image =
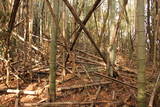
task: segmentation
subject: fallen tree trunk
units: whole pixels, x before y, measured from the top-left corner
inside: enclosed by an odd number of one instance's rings
[[[4,90],[0,90],[0,94],[19,94],[32,95],[38,95],[38,92],[36,91],[29,91],[25,90],[11,89],[2,89]]]
[[[35,106],[42,106],[40,107],[44,106],[42,107],[47,106],[56,106],[60,105],[58,106],[63,105],[88,105],[94,103],[92,101],[82,102],[78,102],[74,101],[76,102],[59,102],[45,103],[27,103],[23,105],[26,106],[30,106],[28,107]],[[120,101],[95,101],[94,104],[108,104],[106,103],[111,104],[122,104],[122,102]]]

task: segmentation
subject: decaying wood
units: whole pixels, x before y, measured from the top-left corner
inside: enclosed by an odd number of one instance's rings
[[[61,64],[57,62],[57,64],[61,66],[63,68],[64,68],[71,73],[73,73],[73,71],[67,68],[66,68]]]
[[[99,86],[96,92],[95,97],[93,100],[91,105],[90,106],[90,107],[94,107],[94,105],[95,99],[96,101],[101,90],[101,86]]]
[[[75,62],[78,64],[86,64],[90,65],[101,66],[100,64],[96,64],[96,63],[89,62],[78,60]]]
[[[41,90],[33,91],[22,90],[12,89],[2,89],[4,90],[0,90],[0,94],[20,94],[35,95],[39,95],[41,92]],[[82,85],[78,85],[67,87],[63,87],[57,88],[57,91],[63,91],[75,89],[84,88],[93,86],[106,85],[110,84],[112,82],[107,82],[109,81],[105,82],[101,82],[86,84]],[[45,87],[46,88],[48,85]]]
[[[81,85],[76,85],[68,87],[62,87],[57,89],[57,91],[61,91],[70,90],[74,89],[83,88],[94,86],[104,85],[108,85],[112,82],[107,82],[109,81],[105,82],[99,82],[87,84]]]
[[[46,54],[39,49],[39,48],[32,44],[31,43],[31,48],[39,52],[43,55],[44,55]],[[24,42],[25,41],[24,38],[17,34],[18,33],[13,32],[13,34],[15,37],[16,38],[17,38],[22,41]]]
[[[104,77],[108,79],[121,84],[127,86],[136,90],[137,90],[137,87],[133,86],[129,84],[116,79],[102,74],[97,72],[94,72],[94,74],[96,74],[100,76]],[[150,93],[146,91],[146,93],[145,91],[146,95],[150,96],[151,93]]]
[[[99,65],[104,66],[106,65],[102,62],[101,62],[94,60],[84,57],[80,56],[77,56],[77,58],[85,60]]]
[[[0,94],[19,94],[32,95],[38,95],[38,92],[36,91],[30,91],[24,90],[10,89],[2,89],[4,90],[0,90]]]
[[[97,63],[96,64],[102,65],[101,66],[105,66],[103,62],[102,63],[98,62],[99,61],[92,60],[87,58],[84,58],[80,56],[77,56],[78,58],[87,60],[87,61],[94,62],[93,64]],[[40,52],[42,55],[45,55],[45,53],[37,47],[35,45],[31,45],[32,49],[34,49],[36,51]],[[13,32],[13,34],[15,38],[18,38],[20,40],[24,42],[24,38],[17,34],[17,33]],[[101,59],[102,59],[94,55],[79,50],[78,51],[82,52],[94,58]],[[69,72],[73,72],[71,70],[68,70]],[[1,32],[2,30],[0,29]],[[88,59],[88,60],[87,59]]]
[[[64,79],[58,83],[62,84],[71,80],[75,78],[77,76],[72,75],[72,76],[66,79]]]
[[[155,97],[156,91],[158,87],[159,84],[158,84],[160,77],[160,71],[156,81],[154,88],[151,95],[148,107],[153,107],[153,102]]]
[[[59,102],[45,103],[25,103],[24,106],[31,106],[29,107],[34,106],[38,106],[42,107],[49,106],[56,106],[60,105],[58,106],[63,105],[87,105],[92,104],[92,101],[88,102],[90,101],[86,102]],[[120,104],[123,102],[119,101],[96,101],[93,103],[98,104]]]
[[[85,72],[87,76],[90,80],[92,83],[94,81],[90,76],[87,70],[86,70],[85,66],[82,66],[82,67]]]
[[[115,82],[119,83],[126,86],[130,87],[134,89],[136,89],[138,88],[127,83],[125,83],[121,81],[111,77],[104,75],[100,73],[94,72],[96,74],[111,80]]]
[[[116,64],[116,66],[117,70],[118,70],[131,74],[137,75],[137,74],[136,70],[129,69],[128,67],[122,66],[118,64]]]
[[[86,55],[90,57],[94,57],[93,58],[98,60],[103,61],[103,59],[97,56],[84,51],[79,49],[74,49],[77,51]]]
[[[12,64],[7,64],[8,67],[12,69],[8,71],[10,72],[9,73],[16,77],[17,78],[22,80],[25,81],[23,78],[15,73],[16,71],[12,66]],[[4,61],[6,64],[8,62],[7,59],[6,59],[2,57],[0,57],[0,60]],[[13,71],[14,71],[14,72],[13,73]]]

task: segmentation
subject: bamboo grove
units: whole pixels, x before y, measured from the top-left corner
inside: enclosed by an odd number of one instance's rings
[[[4,88],[0,90],[0,97],[4,95],[13,94],[14,96],[14,107],[23,106],[69,106],[84,105],[92,107],[147,107],[156,107],[160,104],[159,95],[160,94],[159,89],[160,47],[160,0],[0,0],[0,84],[4,84]],[[36,98],[40,101],[35,100],[26,103],[22,101],[24,95],[36,95]],[[23,88],[33,84],[37,84],[35,90],[26,90]],[[75,90],[79,90],[77,99],[87,98],[90,100],[73,100],[72,97],[77,95]],[[59,101],[59,96],[65,96],[65,94],[72,96],[66,102],[65,98]],[[128,94],[128,98],[124,98],[125,94]],[[117,93],[122,89],[122,93]],[[92,96],[90,91],[94,91]],[[78,82],[84,84],[78,85]],[[40,98],[43,94],[45,97]],[[71,80],[75,78],[75,82]],[[73,92],[69,94],[69,90]],[[92,97],[95,96],[93,101]],[[100,93],[106,93],[103,95]]]

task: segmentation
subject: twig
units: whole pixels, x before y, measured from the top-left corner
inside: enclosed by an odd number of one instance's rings
[[[14,26],[15,29],[17,27],[25,21],[25,19],[20,20],[18,23],[17,22]]]
[[[73,75],[69,78],[67,79],[65,79],[59,82],[60,84],[61,82],[61,84],[71,80],[75,78],[77,76]]]
[[[90,80],[92,83],[93,81],[93,80],[90,76],[88,72],[85,67],[85,66],[82,65],[82,67],[86,74]]]
[[[57,64],[63,68],[64,68],[71,73],[73,73],[73,71],[67,68],[66,68],[61,64],[57,62]]]
[[[96,99],[97,101],[97,98],[101,90],[101,86],[99,86],[97,91],[96,92],[95,98],[94,98],[90,107],[93,107],[95,103],[94,103]]]
[[[19,90],[15,89],[17,90],[13,89],[2,89],[4,90],[0,90],[0,94],[20,94],[33,95],[38,95],[38,91],[29,91],[23,90]]]
[[[98,66],[103,66],[101,65],[96,63],[83,61],[79,60],[76,60],[76,63],[79,64],[85,64]]]

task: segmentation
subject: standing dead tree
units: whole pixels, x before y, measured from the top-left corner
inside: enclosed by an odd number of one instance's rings
[[[11,14],[8,26],[6,36],[6,42],[5,57],[6,61],[7,59],[7,64],[6,65],[10,64],[9,63],[9,59],[10,57],[9,53],[11,45],[11,40],[10,42],[11,38],[11,34],[13,30],[16,16],[20,2],[20,0],[15,0],[14,3]],[[8,84],[9,80],[9,69],[7,66],[7,75],[6,84]]]

